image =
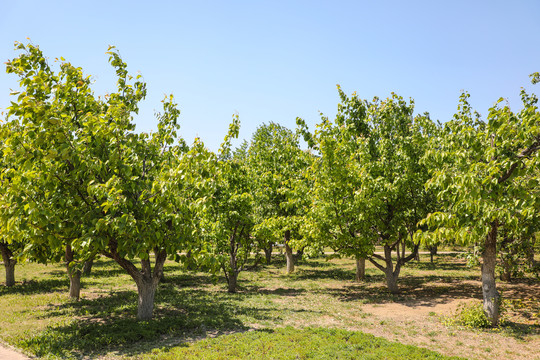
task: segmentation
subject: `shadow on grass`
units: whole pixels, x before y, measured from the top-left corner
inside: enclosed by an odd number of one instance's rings
[[[341,301],[361,301],[365,303],[377,303],[394,302],[413,307],[420,306],[433,306],[450,302],[456,299],[468,299],[472,298],[481,299],[482,297],[481,287],[473,284],[464,283],[457,279],[450,277],[444,277],[436,276],[433,280],[438,280],[439,284],[430,283],[425,277],[415,277],[409,276],[398,279],[398,284],[400,292],[397,294],[391,294],[385,285],[384,280],[377,277],[373,279],[368,278],[366,282],[362,283],[357,283],[340,288],[328,289],[323,291],[336,297]]]
[[[430,262],[410,262],[405,266],[412,268],[421,270],[444,271],[453,271],[468,270],[470,269],[466,264],[458,262],[444,262],[437,260],[432,263]]]
[[[540,335],[540,324],[525,324],[519,323],[512,321],[505,321],[503,325],[500,327],[504,332],[510,336],[519,340],[525,340],[525,336],[532,335]]]
[[[296,274],[293,274],[294,278],[298,280],[319,280],[323,279],[346,280],[353,280],[355,277],[355,272],[351,270],[347,270],[340,268],[336,268],[334,264],[334,266],[328,269],[321,269],[317,268],[311,269],[306,269],[306,266],[302,266],[297,272]]]
[[[207,330],[218,331],[242,331],[247,329],[237,317],[244,313],[263,319],[267,318],[264,313],[271,310],[247,307],[239,308],[233,302],[218,298],[209,292],[193,289],[178,290],[175,284],[163,284],[157,291],[153,320],[145,322],[136,321],[137,295],[135,291],[121,291],[91,299],[86,299],[76,302],[70,302],[50,309],[47,313],[47,317],[64,316],[69,315],[74,321],[50,327],[36,336],[23,340],[17,345],[32,352],[39,357],[49,355],[60,357],[82,357],[112,351],[127,355],[134,355],[139,352],[148,352],[154,341],[156,346],[164,346],[157,341],[168,337],[199,336],[204,336]],[[142,346],[133,346],[137,343]]]
[[[257,286],[253,285],[241,286],[242,292],[237,294],[244,294],[247,296],[251,296],[255,294],[267,295],[288,296],[297,296],[305,293],[307,290],[300,288],[284,288],[280,287],[275,289],[270,289]]]
[[[61,279],[46,279],[34,280],[26,281],[22,283],[16,283],[16,285],[11,287],[0,286],[0,296],[13,294],[28,295],[35,294],[67,291],[69,286],[69,282],[67,278]]]

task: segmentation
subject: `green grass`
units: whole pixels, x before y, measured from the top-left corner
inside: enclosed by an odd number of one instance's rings
[[[403,268],[399,282],[402,293],[395,296],[387,292],[382,273],[369,264],[366,270],[366,283],[353,282],[355,265],[352,259],[315,259],[302,261],[293,275],[284,274],[284,258],[277,256],[273,265],[260,267],[255,271],[241,273],[239,279],[239,293],[227,294],[224,279],[203,273],[186,272],[173,262],[167,262],[165,269],[166,278],[160,285],[155,298],[154,320],[147,322],[136,322],[137,293],[135,285],[131,278],[112,261],[101,259],[95,262],[92,275],[83,279],[82,298],[77,302],[70,301],[67,296],[68,282],[64,265],[46,266],[35,264],[16,265],[17,284],[12,288],[0,287],[0,340],[39,357],[60,358],[101,357],[126,358],[143,356],[155,348],[184,343],[210,335],[237,332],[246,334],[237,336],[257,336],[253,329],[275,329],[291,326],[297,329],[316,328],[359,330],[382,326],[391,328],[396,326],[393,321],[384,321],[383,325],[373,322],[372,315],[362,309],[365,304],[382,304],[390,302],[402,302],[423,304],[436,301],[447,296],[460,296],[481,298],[481,289],[460,281],[478,277],[479,269],[470,269],[453,256],[438,256],[436,266],[426,262],[429,257],[424,257],[423,262]],[[529,295],[525,302],[513,300],[522,313],[538,314],[539,299]],[[538,333],[536,325],[525,324],[515,317],[515,332],[520,336]],[[274,333],[262,332],[259,336],[284,336],[279,330]],[[215,341],[228,341],[226,336],[219,336]],[[306,337],[313,332],[298,331]],[[425,335],[419,327],[417,335]],[[0,282],[5,274],[0,271]]]
[[[209,360],[230,359],[273,359],[277,360],[296,359],[415,359],[459,359],[455,357],[446,357],[429,350],[388,341],[371,335],[337,329],[308,328],[300,330],[290,327],[273,330],[261,330],[222,336],[218,338],[207,339],[194,343],[161,350],[154,351],[151,355],[144,356],[143,359],[150,360],[205,359]]]

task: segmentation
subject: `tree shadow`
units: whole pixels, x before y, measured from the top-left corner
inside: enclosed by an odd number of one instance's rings
[[[408,262],[407,267],[421,270],[444,271],[451,271],[468,270],[469,268],[465,263],[457,262],[452,262],[436,260],[433,263],[429,262]]]
[[[319,268],[313,269],[306,269],[304,266],[300,269],[299,269],[295,275],[295,279],[302,280],[319,280],[323,279],[346,280],[351,280],[355,278],[355,272],[351,270],[346,270],[341,268],[337,268],[334,266],[324,270]]]
[[[246,296],[261,295],[266,295],[289,296],[297,296],[305,293],[307,290],[300,288],[286,288],[278,287],[280,288],[271,289],[254,285],[245,285],[241,287],[242,291],[236,294],[245,294]]]
[[[458,279],[450,277],[434,277],[440,282],[434,283],[424,279],[426,277],[417,277],[409,276],[398,279],[398,284],[400,292],[396,295],[389,292],[383,280],[370,281],[348,285],[338,288],[320,290],[335,297],[341,301],[360,301],[364,303],[375,304],[381,304],[390,302],[401,303],[405,305],[413,307],[420,306],[433,306],[450,302],[456,299],[472,299],[470,298],[482,299],[481,287],[473,284],[464,283]]]
[[[29,295],[33,294],[46,293],[67,291],[69,287],[69,282],[67,278],[63,279],[44,279],[24,281],[20,283],[16,283],[14,286],[8,287],[4,286],[0,286],[0,296],[5,295],[15,294],[22,295]]]
[[[113,351],[128,355],[135,355],[138,351],[148,352],[152,342],[156,342],[156,346],[162,347],[161,339],[168,337],[181,337],[187,334],[203,336],[207,330],[218,331],[239,331],[247,329],[238,317],[243,313],[261,313],[259,318],[266,319],[264,312],[271,310],[246,307],[239,310],[232,303],[216,299],[208,292],[195,289],[180,292],[173,284],[161,286],[156,295],[154,318],[150,321],[137,321],[135,316],[137,305],[137,294],[133,291],[121,291],[91,299],[83,299],[77,302],[70,302],[57,306],[51,306],[45,316],[50,317],[71,315],[74,321],[49,328],[35,336],[21,341],[21,346],[30,350],[38,357],[45,356],[67,357],[96,356],[96,348],[101,353]],[[137,343],[142,346],[132,346]]]

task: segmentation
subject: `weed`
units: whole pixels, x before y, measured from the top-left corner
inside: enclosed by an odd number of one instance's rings
[[[482,304],[474,303],[468,304],[461,304],[458,309],[455,315],[450,317],[443,317],[443,322],[446,326],[459,325],[469,328],[477,329],[482,328],[487,328],[491,326],[491,323],[485,314],[483,310]]]

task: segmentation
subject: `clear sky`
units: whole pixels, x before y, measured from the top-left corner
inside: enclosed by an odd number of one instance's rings
[[[451,118],[456,109],[461,89],[470,92],[472,106],[485,117],[490,106],[500,97],[507,98],[514,111],[520,108],[519,92],[522,87],[540,94],[540,86],[531,86],[527,75],[540,69],[540,0],[488,1],[477,0],[429,1],[255,1],[119,1],[115,0],[101,1],[16,1],[0,0],[0,54],[4,61],[18,56],[13,49],[14,41],[26,42],[28,37],[51,59],[61,56],[94,77],[96,95],[104,94],[115,89],[114,73],[107,60],[107,45],[116,45],[132,73],[141,72],[148,86],[148,94],[135,121],[140,132],[156,129],[155,110],[159,111],[164,94],[173,93],[181,110],[181,133],[189,143],[197,135],[212,149],[217,149],[225,134],[232,115],[238,112],[242,124],[240,138],[249,139],[258,125],[272,121],[294,129],[296,116],[304,118],[312,128],[319,120],[319,110],[332,118],[335,114],[338,101],[336,84],[340,84],[346,93],[357,92],[362,98],[387,97],[392,92],[415,99],[417,113],[429,112],[433,118],[444,122]],[[10,105],[9,89],[17,87],[15,76],[6,74],[4,68],[0,73],[0,112]]]

